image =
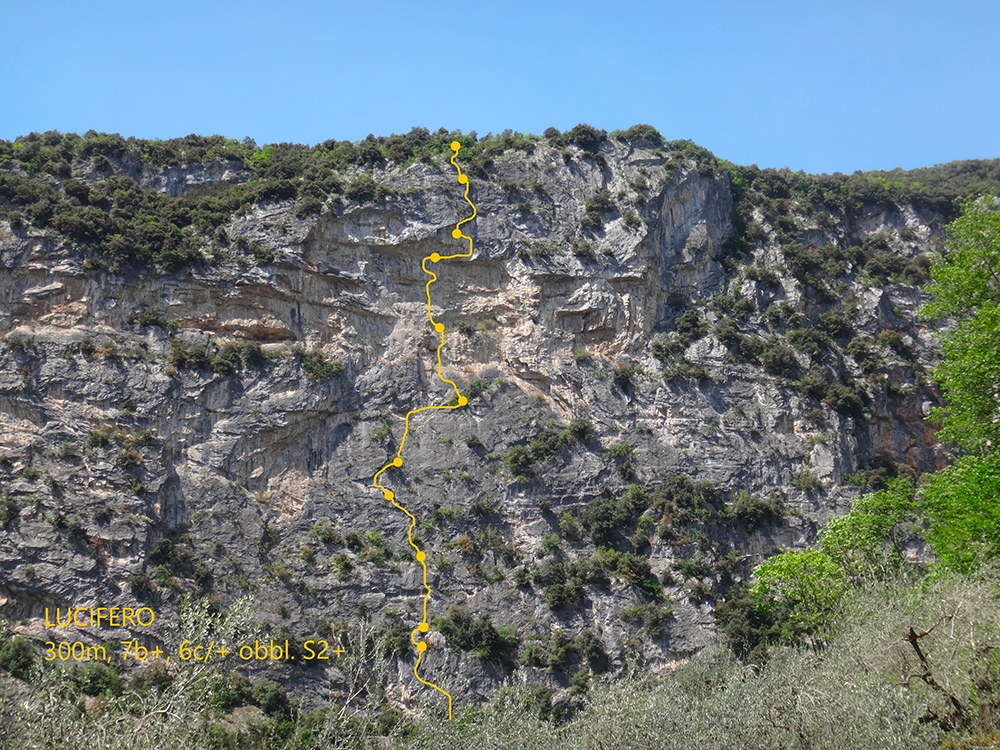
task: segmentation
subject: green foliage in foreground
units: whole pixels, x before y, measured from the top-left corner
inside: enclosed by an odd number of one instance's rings
[[[935,374],[942,385],[947,404],[946,408],[935,411],[933,415],[941,421],[943,427],[939,434],[941,439],[952,442],[962,449],[971,452],[982,452],[1000,444],[1000,425],[995,418],[1000,404],[998,389],[1000,382],[1000,338],[996,335],[1000,328],[1000,301],[989,303],[978,310],[975,317],[959,321],[951,335],[943,342],[943,359]],[[1000,264],[995,272],[1000,273]]]
[[[993,196],[963,202],[963,215],[948,226],[949,249],[931,265],[931,298],[924,313],[953,316],[957,324],[943,336],[943,359],[935,374],[946,395],[946,407],[935,414],[943,426],[941,435],[961,452],[953,465],[930,476],[916,490],[908,479],[891,479],[884,490],[858,497],[848,515],[831,521],[819,538],[817,548],[783,553],[764,562],[754,573],[755,582],[740,606],[754,609],[755,618],[731,604],[723,616],[743,621],[744,646],[803,637],[823,637],[840,600],[852,591],[900,572],[905,546],[923,532],[935,555],[934,570],[970,573],[1000,554],[1000,344],[1000,214]]]
[[[1000,452],[995,451],[986,457],[966,456],[931,477],[923,491],[923,510],[930,526],[925,537],[934,549],[939,565],[961,572],[970,573],[985,562],[1000,556]]]
[[[913,482],[908,478],[899,477],[887,480],[885,489],[860,496],[853,501],[850,513],[830,521],[819,537],[819,546],[823,553],[836,563],[850,581],[859,585],[871,580],[885,580],[899,573],[907,544],[918,536]]]
[[[927,539],[934,549],[940,567],[968,573],[985,562],[1000,556],[1000,215],[995,194],[964,202],[962,216],[948,226],[948,249],[932,266],[931,302],[925,307],[925,314],[953,316],[955,327],[943,336],[943,358],[934,375],[944,390],[946,406],[934,414],[942,426],[940,437],[953,443],[960,455],[954,464],[932,476],[920,493],[921,510],[929,525]]]
[[[816,548],[802,551],[786,552],[770,558],[755,571],[754,582],[750,592],[763,616],[768,620],[785,619],[795,638],[800,634],[815,634],[821,631],[847,590],[846,578],[842,569],[827,555]],[[783,614],[776,612],[780,608]]]
[[[953,316],[956,327],[943,337],[943,360],[935,374],[943,389],[947,407],[935,413],[942,425],[941,437],[969,453],[982,453],[1000,447],[1000,422],[997,417],[1000,406],[1000,303],[1000,213],[995,204],[996,198],[995,194],[963,203],[963,214],[947,227],[948,250],[931,267],[932,283],[926,288],[933,298],[923,311],[927,316]]]
[[[1000,220],[994,204],[996,197],[995,193],[962,202],[963,213],[946,228],[948,241],[947,251],[931,267],[932,284],[927,289],[934,299],[925,307],[925,313],[931,315],[956,315],[963,319],[969,319],[985,306],[1000,302]]]
[[[765,561],[754,571],[754,582],[743,598],[739,590],[719,612],[724,631],[738,653],[745,654],[760,644],[799,643],[803,638],[820,639],[827,637],[843,599],[856,589],[897,576],[903,568],[903,551],[917,536],[913,483],[904,477],[888,480],[885,490],[859,496],[847,515],[832,520],[820,534],[817,545],[809,549],[784,552]],[[749,620],[736,628],[735,619]]]
[[[919,584],[894,579],[860,594],[837,616],[833,635],[822,649],[791,647],[774,649],[767,665],[747,668],[724,649],[709,649],[671,675],[655,678],[636,673],[614,682],[598,679],[584,696],[558,697],[520,672],[483,707],[469,706],[460,695],[453,722],[444,721],[431,697],[416,715],[396,709],[391,678],[399,672],[373,648],[343,667],[354,680],[342,704],[304,713],[266,681],[229,680],[209,664],[177,670],[172,678],[134,682],[118,696],[107,695],[100,709],[77,710],[81,702],[56,672],[37,677],[19,701],[5,704],[6,747],[72,750],[160,750],[165,747],[207,748],[211,750],[311,750],[321,748],[495,748],[587,750],[637,748],[740,748],[767,750],[802,748],[918,750],[937,747],[946,737],[981,736],[1000,728],[1000,657],[989,645],[1000,642],[1000,588],[995,568],[975,576],[946,576]],[[231,626],[198,608],[184,620],[182,637],[200,637]]]
[[[740,659],[722,650],[704,652],[671,676],[657,679],[633,675],[617,682],[591,681],[586,668],[574,674],[566,698],[542,684],[529,684],[523,671],[483,707],[460,706],[454,722],[441,721],[440,706],[429,702],[416,714],[405,713],[395,680],[400,671],[390,641],[361,632],[341,666],[344,702],[306,713],[275,683],[236,676],[217,663],[145,670],[126,685],[115,670],[43,668],[29,641],[0,632],[0,691],[18,694],[0,703],[0,747],[87,749],[187,747],[225,750],[395,747],[574,748],[915,748],[1000,747],[1000,475],[1000,280],[1000,215],[989,200],[964,203],[965,215],[949,227],[949,252],[935,261],[928,314],[952,316],[957,325],[944,336],[944,360],[936,373],[947,398],[942,435],[960,451],[952,465],[917,484],[899,477],[855,501],[850,513],[829,523],[814,548],[778,555],[757,568],[752,586],[734,586],[717,610],[721,633]],[[713,488],[674,476],[650,495],[631,485],[618,500],[600,497],[589,503],[579,525],[596,541],[612,542],[647,509],[689,510],[692,517],[709,517],[718,498]],[[518,644],[518,635],[458,609],[434,624],[455,648],[499,660]],[[248,639],[245,605],[216,617],[204,603],[184,610],[174,640]],[[179,345],[171,353],[174,366],[228,372],[255,365],[260,351],[236,347],[190,350]],[[570,427],[552,426],[503,460],[519,476],[582,436]],[[293,351],[311,379],[335,377],[343,366],[305,349]],[[932,576],[905,561],[904,552],[921,533],[934,550]],[[742,496],[731,511],[748,526],[781,507]],[[622,611],[654,632],[669,610],[657,602]],[[616,553],[616,573],[635,584],[647,580],[640,556]],[[564,578],[573,578],[555,558],[540,574],[551,578],[545,596]],[[564,662],[568,641],[548,655]],[[136,323],[161,325],[149,315]],[[101,697],[87,708],[85,695]]]
[[[943,335],[943,359],[935,374],[946,395],[946,406],[934,415],[942,425],[942,437],[952,442],[957,454],[952,465],[926,477],[917,488],[906,478],[891,479],[883,490],[858,497],[849,514],[830,522],[813,548],[783,553],[757,566],[752,587],[735,590],[717,612],[722,632],[737,653],[761,664],[771,655],[766,646],[778,643],[833,647],[862,628],[873,614],[872,589],[884,591],[885,582],[904,575],[917,582],[895,589],[884,611],[877,614],[901,633],[901,642],[883,644],[902,685],[925,684],[943,703],[929,706],[921,721],[972,739],[949,741],[948,747],[1000,747],[1000,661],[997,612],[979,609],[1000,593],[995,560],[1000,557],[1000,324],[1000,216],[994,196],[963,203],[964,214],[948,227],[949,250],[934,261],[927,314],[951,316],[956,325]],[[921,579],[921,569],[904,561],[904,550],[922,537],[934,553],[929,576]],[[866,672],[877,671],[886,658],[875,650],[876,658],[862,661]],[[950,653],[930,653],[942,639],[953,649]],[[916,623],[930,610],[937,610],[936,620]]]

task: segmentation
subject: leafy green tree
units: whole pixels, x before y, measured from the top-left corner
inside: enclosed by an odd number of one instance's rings
[[[948,569],[969,574],[986,561],[1000,557],[1000,451],[994,451],[988,457],[968,456],[961,458],[953,465],[937,472],[931,476],[921,495],[921,506],[929,526],[926,536],[936,555],[938,564]]]
[[[755,608],[768,618],[785,622],[782,635],[784,640],[797,640],[800,635],[821,635],[848,591],[848,582],[844,571],[832,558],[822,551],[810,548],[806,550],[785,552],[768,559],[755,570],[750,592],[755,601]]]
[[[925,314],[937,316],[954,315],[964,319],[974,317],[977,310],[988,304],[1000,302],[1000,214],[995,208],[995,193],[976,199],[962,202],[963,213],[946,228],[948,243],[946,252],[936,260],[931,269],[932,282],[926,289],[934,298],[925,306]]]
[[[803,635],[822,636],[830,624],[842,601],[852,590],[869,582],[886,579],[898,572],[904,560],[903,552],[917,531],[913,483],[908,478],[895,478],[888,481],[885,489],[856,498],[849,513],[831,521],[820,534],[817,547],[782,553],[762,563],[755,571],[749,593],[755,612],[756,628],[769,639],[776,636],[783,641],[798,641]]]
[[[934,375],[943,388],[946,406],[932,414],[942,425],[940,437],[956,446],[962,454],[953,465],[932,475],[920,494],[920,506],[928,525],[927,538],[936,553],[938,566],[969,574],[987,560],[1000,556],[1000,213],[995,192],[981,198],[962,202],[963,213],[947,227],[948,244],[946,253],[936,259],[930,270],[933,282],[928,288],[933,300],[924,307],[925,315],[952,317],[955,327],[944,335],[942,360]]]
[[[943,389],[947,406],[933,414],[942,424],[941,437],[969,453],[984,453],[1000,445],[1000,339],[997,335],[1000,330],[1000,212],[997,208],[995,193],[976,200],[963,201],[963,214],[947,227],[948,240],[947,251],[936,259],[930,270],[933,281],[927,288],[933,299],[924,307],[924,314],[933,317],[952,317],[956,327],[944,337],[942,362],[934,374]]]
[[[959,321],[955,328],[942,344],[943,358],[934,375],[943,388],[946,406],[931,415],[943,425],[939,437],[968,452],[980,454],[1000,448],[1000,335],[1000,304],[988,301],[971,317]]]
[[[885,489],[856,498],[849,513],[844,516],[831,520],[819,536],[819,549],[839,566],[849,580],[856,584],[871,580],[882,580],[899,571],[907,543],[917,533],[913,483],[909,478],[899,477],[887,481]]]

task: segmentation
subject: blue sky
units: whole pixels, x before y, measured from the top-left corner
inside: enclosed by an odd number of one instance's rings
[[[405,132],[414,126],[479,132],[565,130],[582,121],[609,130],[649,122],[669,138],[689,138],[734,162],[822,172],[921,167],[955,159],[1000,157],[1000,65],[997,54],[1000,2],[856,0],[633,2],[433,2],[288,0],[282,3],[177,0],[171,3],[40,0],[5,4],[0,52],[0,139],[47,129],[83,132],[90,128],[130,136],[168,138],[194,133],[305,143]]]

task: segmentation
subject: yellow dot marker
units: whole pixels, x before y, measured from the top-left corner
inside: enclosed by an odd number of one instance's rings
[[[430,278],[425,285],[427,304],[426,312],[430,323],[436,332],[442,334],[437,350],[437,376],[442,383],[452,388],[458,401],[445,404],[433,404],[412,409],[406,412],[404,429],[397,454],[390,464],[376,472],[373,483],[382,490],[385,497],[410,518],[408,536],[415,549],[416,545],[412,539],[412,533],[417,523],[417,517],[395,500],[395,494],[378,483],[381,475],[389,466],[398,467],[403,465],[402,454],[410,427],[410,418],[419,413],[433,410],[454,408],[454,403],[462,407],[469,403],[469,399],[459,393],[457,383],[443,376],[442,350],[445,345],[445,324],[435,322],[432,314],[431,285],[438,280],[437,275],[426,267],[426,261],[436,263],[442,260],[441,253],[433,252],[421,260],[421,268]],[[456,159],[462,144],[454,140],[450,145],[454,154],[449,161],[456,170],[458,183],[465,186],[463,198],[471,210],[471,215],[457,223],[452,232],[453,238],[469,240],[467,252],[448,254],[447,259],[473,257],[472,238],[463,234],[461,226],[476,219],[478,211],[475,205],[469,197],[469,177],[464,174]],[[453,697],[448,691],[420,675],[421,655],[428,650],[427,642],[415,642],[419,655],[413,667],[414,678],[423,685],[436,691],[446,697],[448,702],[447,718],[451,721],[453,714]],[[426,553],[417,548],[415,558],[422,565],[424,574],[423,619],[413,632],[428,633],[429,626],[426,620],[428,604],[433,592],[427,581]]]

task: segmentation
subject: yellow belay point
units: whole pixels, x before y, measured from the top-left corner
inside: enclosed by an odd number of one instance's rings
[[[438,380],[451,386],[455,395],[455,403],[425,406],[407,411],[404,421],[404,429],[395,458],[384,466],[374,475],[373,486],[381,490],[385,499],[408,516],[410,522],[407,532],[408,542],[415,551],[415,559],[422,567],[424,593],[421,622],[411,631],[411,640],[417,649],[417,658],[413,668],[415,678],[423,684],[436,690],[448,698],[448,719],[452,718],[453,699],[450,693],[439,686],[422,678],[419,673],[422,657],[428,646],[427,642],[419,639],[419,634],[427,633],[429,629],[427,610],[432,591],[427,581],[427,555],[413,540],[413,531],[417,522],[416,517],[396,500],[395,494],[379,481],[381,475],[392,467],[399,467],[403,465],[402,453],[407,439],[412,416],[424,411],[457,409],[468,404],[468,398],[461,394],[455,382],[443,375],[442,350],[445,344],[445,325],[434,320],[431,304],[431,285],[439,278],[426,264],[456,258],[470,258],[473,253],[473,239],[462,232],[462,226],[476,218],[477,208],[469,198],[469,180],[456,161],[461,144],[455,140],[451,145],[453,154],[449,162],[456,168],[458,183],[465,186],[464,198],[471,208],[473,214],[457,222],[452,234],[454,238],[468,241],[468,251],[444,256],[436,252],[423,258],[421,264],[422,270],[431,277],[425,285],[428,318],[435,331],[440,334],[440,342],[436,351]]]

